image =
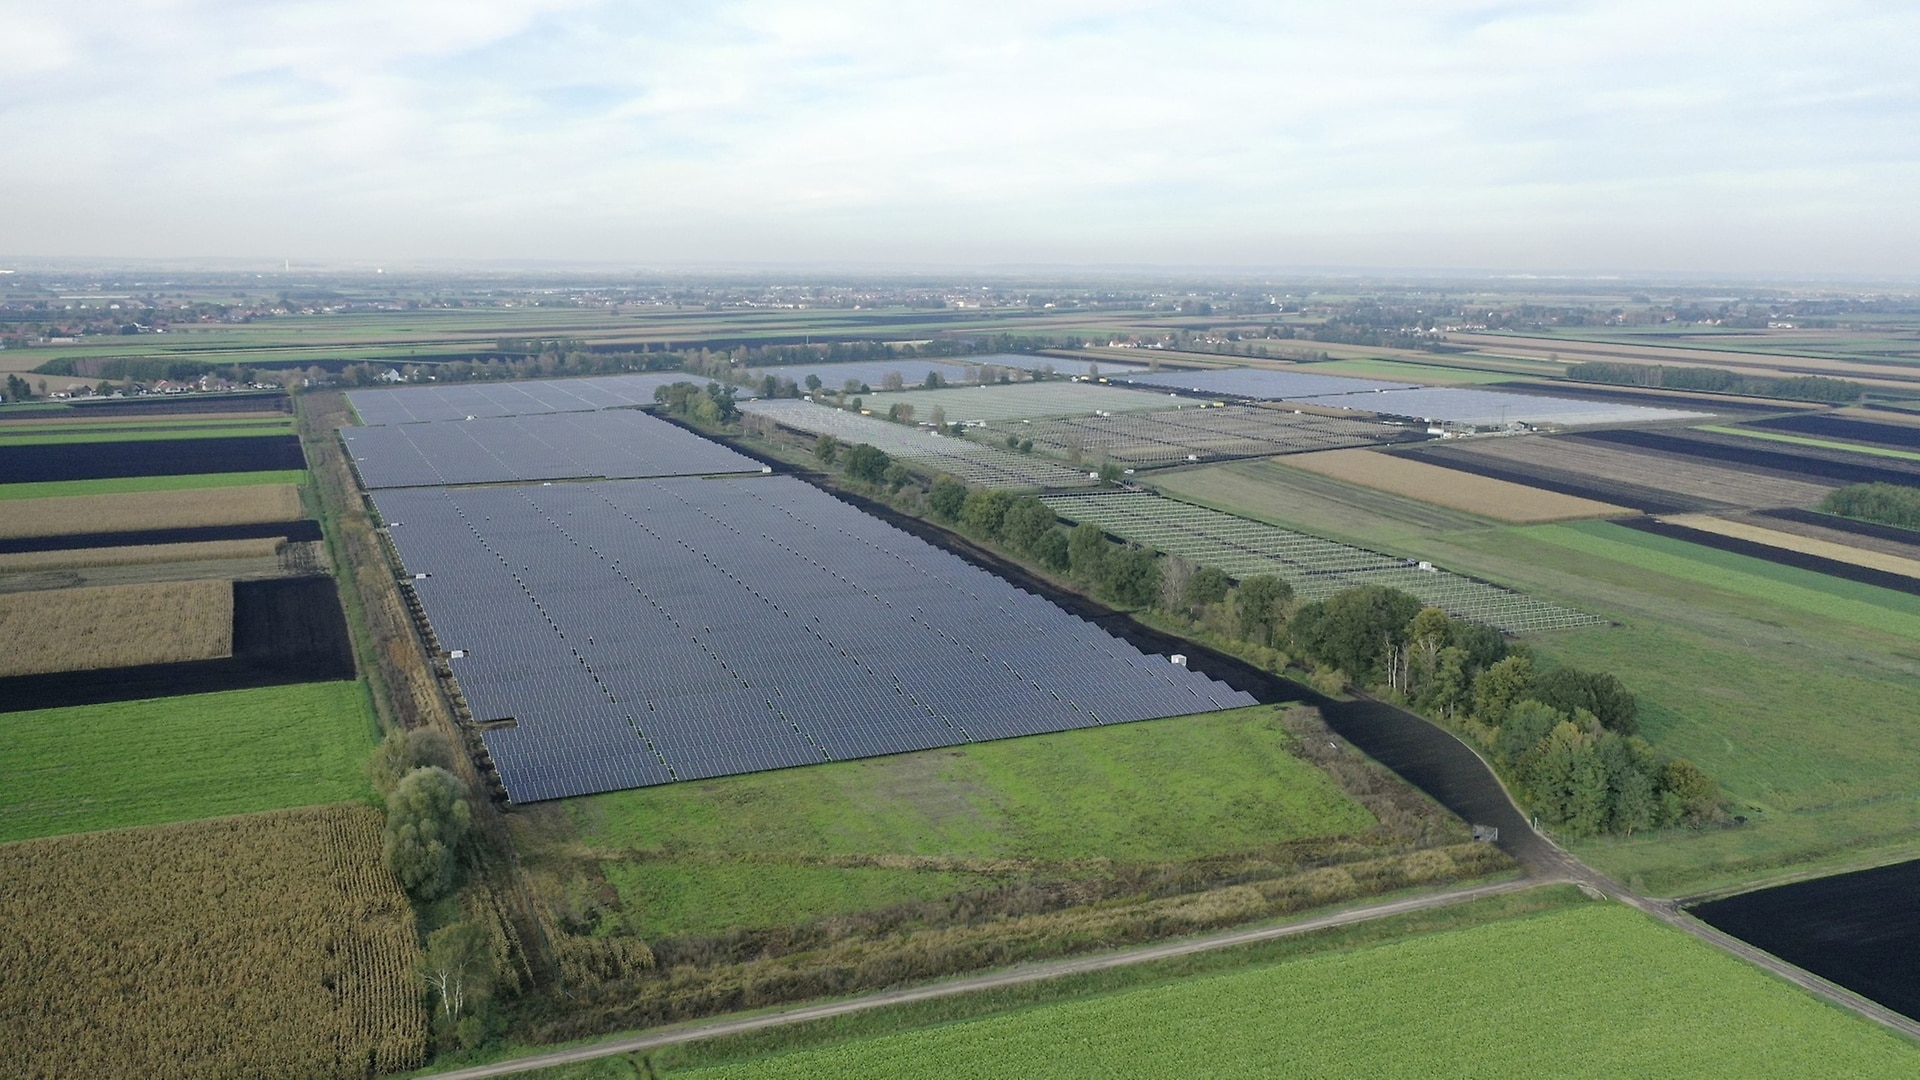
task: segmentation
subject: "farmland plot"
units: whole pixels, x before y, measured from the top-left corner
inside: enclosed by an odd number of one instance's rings
[[[228,581],[192,581],[0,594],[0,640],[8,644],[0,653],[0,677],[63,671],[103,669],[216,658],[228,655],[232,646],[233,591]]]
[[[1284,464],[1333,478],[1514,523],[1530,523],[1578,518],[1617,516],[1633,513],[1627,508],[1442,468],[1414,459],[1363,450],[1335,450],[1290,457]]]
[[[12,501],[0,519],[0,539],[71,535],[96,532],[129,532],[146,530],[291,521],[303,517],[297,487],[291,484],[268,484],[237,487],[218,487],[179,491],[146,491],[96,495],[81,495]]]
[[[1511,634],[1602,623],[1596,616],[1537,600],[1488,583],[1435,569],[1421,569],[1415,562],[1140,492],[1050,496],[1044,500],[1055,513],[1068,520],[1093,523],[1114,536],[1221,570],[1235,579],[1269,573],[1287,580],[1299,595],[1311,600],[1323,599],[1345,589],[1366,585],[1382,585],[1404,591],[1455,616],[1490,625]]]
[[[1013,420],[1055,416],[1086,416],[1100,411],[1117,412],[1164,408],[1167,399],[1162,395],[1135,390],[1117,389],[1096,384],[1052,380],[936,390],[905,390],[872,397],[870,402],[877,410],[899,404],[912,406],[916,420],[929,421],[935,408],[941,409],[948,423]]]
[[[1413,437],[1405,427],[1254,406],[1236,405],[1219,408],[1195,408],[1027,423],[1005,423],[992,426],[996,437],[1032,438],[1037,447],[1060,456],[1078,455],[1089,462],[1108,461],[1141,466],[1230,457],[1258,456],[1371,445]]]
[[[260,558],[275,556],[283,545],[283,538],[267,537],[187,543],[148,544],[133,546],[89,547],[21,552],[0,553],[0,573],[57,569],[86,568],[210,560]]]
[[[0,845],[0,969],[0,1029],[9,1075],[24,1078],[131,1076],[158,1078],[337,1078],[349,1080],[413,1068],[425,1057],[425,1022],[414,965],[417,955],[411,909],[382,860],[381,816],[370,807],[348,804]]]
[[[1838,485],[1782,476],[1732,465],[1682,458],[1579,439],[1547,437],[1518,437],[1469,441],[1420,449],[1419,455],[1436,464],[1523,483],[1531,482],[1549,490],[1660,513],[1716,509],[1814,505]]]

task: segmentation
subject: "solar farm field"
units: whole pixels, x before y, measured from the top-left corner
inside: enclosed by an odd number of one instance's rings
[[[1405,591],[1455,616],[1490,625],[1509,633],[1568,628],[1604,621],[1587,614],[1446,571],[1420,569],[1414,562],[1146,493],[1125,493],[1049,496],[1043,501],[1064,519],[1095,524],[1114,536],[1219,569],[1235,578],[1271,573],[1287,580],[1301,597],[1317,600],[1359,585],[1383,585]]]
[[[937,390],[904,390],[873,397],[869,404],[877,410],[898,404],[912,406],[916,420],[931,421],[934,408],[942,409],[948,423],[1013,420],[1055,416],[1089,416],[1098,411],[1123,412],[1164,408],[1168,404],[1166,395],[1081,382],[1049,380],[1006,384],[993,384]]]
[[[706,380],[680,372],[565,379],[402,387],[393,389],[351,391],[346,396],[363,423],[369,426],[588,411],[652,405],[656,388],[678,382]]]
[[[1143,865],[1261,851],[1315,838],[1360,836],[1377,824],[1374,816],[1339,790],[1327,775],[1292,754],[1294,738],[1262,707],[1055,734],[855,762],[600,795],[565,804],[584,844],[597,851],[646,853],[604,867],[628,909],[639,913],[646,936],[718,934],[731,927],[764,928],[1025,881],[1101,875],[1115,864]]]
[[[134,1076],[202,1080],[352,1080],[416,1067],[426,1056],[426,1025],[420,999],[414,924],[407,900],[381,861],[381,815],[365,805],[339,805],[0,845],[0,969],[0,1028],[10,1077]]]
[[[744,1080],[801,1075],[887,1078],[1035,1074],[1063,1077],[1158,1076],[1352,1076],[1359,1061],[1369,1075],[1516,1076],[1564,1070],[1582,1075],[1736,1077],[1767,1075],[1851,1077],[1908,1075],[1920,1066],[1920,1051],[1896,1035],[1833,1007],[1724,953],[1622,906],[1592,905],[1089,998],[672,1074],[705,1080]],[[1499,1016],[1497,1038],[1465,1015]]]
[[[1084,462],[1108,460],[1127,465],[1148,466],[1219,458],[1282,454],[1371,445],[1419,437],[1403,427],[1254,406],[1234,405],[1217,408],[1192,408],[1044,421],[996,424],[990,428],[995,436],[1032,439],[1037,448],[1058,456],[1079,455]]]
[[[374,742],[374,723],[363,687],[351,682],[324,682],[12,713],[4,717],[9,736],[0,746],[0,842],[75,832],[159,823],[363,798],[370,792],[361,767]]]
[[[9,645],[0,651],[0,677],[200,660],[229,655],[232,645],[233,591],[228,581],[179,582],[0,593],[0,638]],[[0,556],[0,570],[15,569],[4,560],[32,556]]]
[[[1000,489],[1066,488],[1091,486],[1094,482],[1083,472],[1049,461],[948,437],[830,407],[797,400],[783,399],[742,403],[742,413],[765,418],[785,427],[813,435],[830,435],[850,444],[866,443],[925,471],[950,474],[970,485]]]
[[[1634,513],[1626,508],[1450,470],[1410,458],[1362,450],[1334,450],[1289,457],[1285,465],[1508,522],[1527,523],[1593,517],[1619,516]]]
[[[770,477],[730,481],[694,479],[378,492],[374,497],[429,616],[510,797],[521,802],[1252,704],[1252,698],[1158,657],[1149,657],[1051,604],[795,480]]]

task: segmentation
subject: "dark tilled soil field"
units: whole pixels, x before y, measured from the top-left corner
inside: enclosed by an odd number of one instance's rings
[[[1694,907],[1693,914],[1712,925],[1799,966],[1849,988],[1907,1016],[1920,1020],[1920,862],[1910,862],[1743,894]]]
[[[1883,482],[1911,485],[1920,482],[1920,464],[1911,470],[1889,465],[1873,465],[1837,459],[1816,449],[1778,450],[1742,445],[1738,436],[1729,436],[1725,442],[1707,436],[1681,435],[1644,430],[1623,429],[1580,433],[1563,438],[1620,446],[1684,458],[1694,458],[1733,464],[1748,469],[1766,470],[1787,477],[1824,480],[1845,484]]]
[[[311,542],[323,539],[318,523],[310,518],[299,521],[149,530],[133,532],[94,533],[59,536],[0,539],[0,554],[131,546],[141,546],[274,537],[283,537],[292,542]]]
[[[274,435],[268,436],[16,446],[0,447],[0,483],[67,481],[112,478],[305,469],[305,462],[297,435]]]
[[[197,394],[75,402],[63,411],[39,411],[13,412],[0,410],[0,421],[61,419],[78,421],[87,419],[153,415],[158,416],[188,414],[262,412],[267,411],[292,412],[291,399],[284,393],[253,393],[249,394]]]
[[[1622,526],[1772,563],[1820,573],[1846,580],[1920,596],[1920,579],[1813,555],[1646,518],[1618,520]]]
[[[234,656],[224,659],[0,679],[0,713],[309,682],[353,679],[356,671],[345,618],[331,577],[300,577],[234,583]]]
[[[1815,413],[1773,418],[1748,422],[1746,426],[1822,438],[1858,442],[1896,448],[1920,450],[1920,427],[1895,424],[1881,424]]]

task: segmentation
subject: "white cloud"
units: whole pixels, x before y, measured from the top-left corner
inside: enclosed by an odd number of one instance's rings
[[[0,251],[33,254],[296,254],[311,257],[515,257],[666,262],[817,260],[1379,264],[1920,273],[1920,212],[1908,204],[1920,158],[1920,83],[1907,52],[1920,35],[1920,12],[1901,4],[1411,3],[1321,5],[735,3],[694,12],[679,4],[574,3],[208,3],[99,4],[21,20],[0,67],[0,118],[12,148],[0,165]]]

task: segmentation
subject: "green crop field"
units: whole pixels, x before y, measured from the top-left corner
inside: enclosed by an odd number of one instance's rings
[[[1771,1076],[1896,1077],[1920,1072],[1920,1048],[1686,935],[1621,906],[1594,905],[1000,1015],[680,1073],[700,1080],[751,1080],[765,1076],[942,1077],[967,1075],[1128,1076],[1523,1076],[1556,1075],[1732,1077]]]
[[[0,714],[7,736],[0,744],[0,841],[358,799],[370,794],[361,766],[373,744],[373,720],[363,688],[355,682],[329,682],[4,714]]]
[[[603,868],[630,911],[640,911],[646,936],[790,924],[799,919],[943,895],[1031,863],[1055,873],[1075,873],[1075,862],[1158,862],[1250,851],[1301,839],[1363,832],[1374,823],[1370,814],[1339,791],[1325,774],[1296,759],[1271,707],[1111,726],[888,757],[612,793],[568,802],[583,843],[609,857]]]
[[[21,432],[0,431],[0,446],[88,444],[101,443],[282,435],[292,433],[291,422],[256,422],[246,426],[188,427],[160,430],[109,430],[91,429],[80,431],[61,429]]]
[[[1726,426],[1707,425],[1698,430],[1817,448],[1837,450],[1866,455],[1920,461],[1920,453],[1867,445]]]
[[[88,480],[0,484],[0,500],[147,491],[158,491],[268,484],[302,484],[308,476],[304,470],[268,471],[137,477],[122,477]]]

